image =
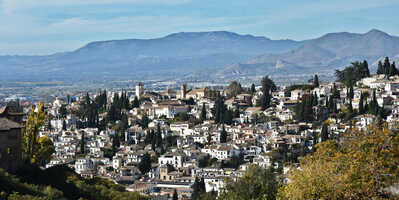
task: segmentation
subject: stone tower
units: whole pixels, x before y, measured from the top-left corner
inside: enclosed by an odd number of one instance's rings
[[[24,115],[23,111],[18,102],[10,102],[4,107],[0,110],[0,168],[13,172],[19,167],[22,162],[22,151],[21,144],[22,134],[21,129],[23,128],[22,123],[22,118]]]
[[[144,84],[140,82],[141,83],[137,83],[136,86],[136,95],[139,100],[140,98],[144,93]]]
[[[180,93],[180,97],[183,99],[186,99],[187,88],[186,84],[182,84],[181,87]]]

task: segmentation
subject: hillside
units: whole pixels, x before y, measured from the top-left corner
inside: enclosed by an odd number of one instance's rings
[[[127,192],[123,187],[108,180],[96,178],[92,179],[83,179],[70,168],[63,166],[59,166],[43,170],[30,166],[26,166],[17,172],[17,175],[13,175],[6,172],[2,169],[0,169],[0,199],[18,200],[31,199],[37,200],[80,199],[80,198],[97,200],[130,199],[148,199],[134,192]]]

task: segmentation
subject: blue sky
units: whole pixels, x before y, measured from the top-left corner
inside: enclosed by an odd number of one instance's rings
[[[292,39],[299,40],[315,38],[330,32],[349,32],[364,33],[374,28],[379,29],[393,35],[399,35],[399,0],[248,0],[244,1],[240,0],[0,0],[0,55],[42,55],[65,51],[71,51],[80,47],[91,41],[134,38],[148,38],[161,37],[175,32],[206,31],[222,30],[267,37],[273,39]]]

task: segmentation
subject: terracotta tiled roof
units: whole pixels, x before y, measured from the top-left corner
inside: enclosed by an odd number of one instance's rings
[[[0,130],[7,130],[19,128],[23,128],[22,127],[21,125],[6,118],[0,118]]]

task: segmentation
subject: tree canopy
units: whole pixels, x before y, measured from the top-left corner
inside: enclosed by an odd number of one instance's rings
[[[44,125],[45,125],[45,121],[47,117],[44,110],[44,105],[40,102],[37,107],[32,107],[32,111],[29,113],[24,130],[23,129],[22,146],[23,156],[24,160],[31,164],[43,166],[50,160],[51,156],[54,151],[54,147],[52,142],[47,136],[39,137],[39,132]]]
[[[233,97],[237,96],[237,95],[242,93],[244,91],[241,85],[241,84],[236,81],[232,81],[234,82],[231,82],[229,86],[227,87],[226,91],[228,96]]]
[[[357,62],[352,62],[350,66],[346,67],[344,70],[340,71],[341,70],[336,70],[335,75],[337,79],[337,81],[344,83],[347,87],[353,86],[355,83],[363,78],[371,76],[370,75],[370,74],[367,61],[362,61],[364,62],[355,61]]]
[[[380,127],[372,126],[367,129],[362,131],[355,129],[346,133],[340,142],[333,140],[328,140],[316,145],[317,150],[313,155],[309,155],[300,161],[300,170],[294,170],[288,178],[292,181],[282,189],[279,196],[283,199],[397,199],[397,196],[392,196],[388,189],[392,186],[396,186],[399,176],[399,135],[385,126]]]
[[[266,200],[272,200],[276,199],[276,197],[278,186],[278,182],[272,169],[273,168],[266,169],[256,165],[251,165],[246,171],[243,176],[236,181],[232,180],[227,180],[225,188],[218,199],[223,200],[228,200],[232,199],[239,200],[249,200],[247,199],[255,200],[259,199]]]
[[[397,75],[399,74],[399,71],[397,70],[395,62],[394,61],[391,65],[389,58],[390,57],[385,57],[383,65],[381,61],[378,62],[377,74],[384,74],[388,76],[392,76]]]

